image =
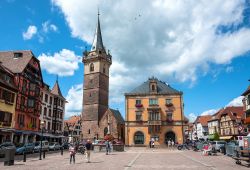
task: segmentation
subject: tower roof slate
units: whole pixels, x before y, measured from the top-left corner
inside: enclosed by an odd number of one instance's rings
[[[100,51],[105,51],[104,45],[103,44],[101,30],[99,16],[99,11],[98,13],[98,17],[96,29],[93,42],[92,44],[91,51],[102,50]]]
[[[123,124],[124,123],[124,119],[119,111],[120,110],[116,110],[109,108],[112,113],[113,113],[115,117],[118,122]]]
[[[59,96],[63,98],[64,98],[62,94],[59,86],[58,82],[57,80],[53,87],[51,91],[52,94]]]
[[[177,90],[173,88],[168,84],[165,84],[167,83],[161,81],[156,78],[149,78],[148,80],[139,86],[134,89],[130,92],[129,93],[125,93],[125,96],[130,95],[138,95],[142,94],[140,95],[150,94],[150,81],[154,80],[155,82],[156,80],[157,86],[157,94],[174,94],[181,95],[182,93],[182,92]]]

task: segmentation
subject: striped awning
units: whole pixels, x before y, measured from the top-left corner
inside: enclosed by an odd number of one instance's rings
[[[227,140],[232,138],[234,136],[221,136],[220,139],[222,139]]]

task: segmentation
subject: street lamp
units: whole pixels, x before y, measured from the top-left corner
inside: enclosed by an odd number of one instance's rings
[[[41,135],[40,148],[40,155],[39,160],[42,160],[42,145],[43,135],[43,131],[44,121],[42,120],[40,124],[41,130]]]

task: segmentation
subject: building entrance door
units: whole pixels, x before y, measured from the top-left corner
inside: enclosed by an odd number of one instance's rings
[[[171,131],[169,133],[168,131],[165,135],[165,141],[166,145],[169,140],[172,141],[172,139],[175,143],[175,133]]]
[[[144,144],[144,134],[141,132],[136,132],[134,136],[134,143],[137,144]]]

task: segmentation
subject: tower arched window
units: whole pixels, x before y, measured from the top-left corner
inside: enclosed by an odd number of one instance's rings
[[[151,89],[153,90],[151,91],[155,91],[155,85],[152,85]]]
[[[92,62],[90,65],[90,72],[94,71],[94,64]]]

